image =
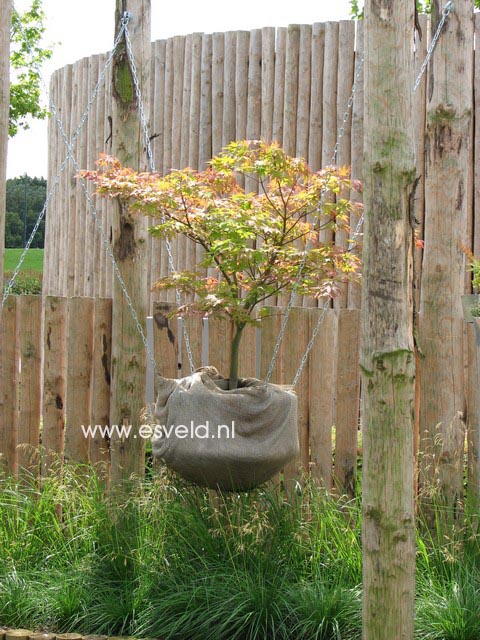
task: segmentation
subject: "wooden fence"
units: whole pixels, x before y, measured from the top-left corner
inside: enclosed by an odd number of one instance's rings
[[[275,28],[270,27],[248,31],[178,36],[152,43],[150,126],[156,170],[162,173],[174,168],[200,168],[225,145],[237,138],[277,140],[289,154],[304,156],[315,171],[331,162],[337,129],[341,125],[362,47],[362,24],[349,21]],[[88,211],[88,205],[74,168],[69,166],[62,175],[47,214],[45,279],[44,290],[47,295],[111,297],[112,269]],[[106,55],[96,55],[54,72],[51,82],[51,98],[56,105],[68,136],[72,137],[106,61]],[[111,151],[111,76],[107,73],[106,81],[74,146],[74,152],[80,168],[92,168],[100,153]],[[352,117],[347,118],[338,151],[338,164],[352,165],[355,178],[360,176],[363,150],[361,72]],[[147,266],[149,285],[168,272],[167,258],[161,240],[149,238]],[[49,139],[49,184],[53,185],[67,152],[58,129],[52,118]],[[192,262],[195,249],[181,240],[173,243],[174,262],[178,271]],[[110,233],[111,211],[107,201],[92,198],[108,237]],[[351,306],[359,306],[357,290],[351,292]],[[150,296],[150,312],[159,296],[156,292]],[[337,305],[348,306],[346,290]]]
[[[188,165],[197,169],[232,139],[247,138],[276,139],[288,153],[306,157],[313,170],[329,164],[354,77],[358,80],[351,113],[345,120],[336,162],[351,165],[353,178],[362,178],[363,134],[362,23],[345,22],[258,29],[250,31],[180,36],[152,43],[151,96],[149,116],[156,170],[162,172]],[[454,11],[443,30],[431,65],[414,95],[414,118],[418,183],[412,202],[412,221],[418,221],[417,238],[425,240],[425,247],[416,249],[414,275],[416,314],[419,330],[416,448],[425,452],[423,473],[432,480],[432,464],[441,466],[442,481],[452,488],[456,500],[463,487],[465,444],[468,440],[468,478],[477,478],[478,424],[474,335],[464,328],[460,302],[462,290],[470,292],[470,275],[465,269],[459,242],[480,253],[480,49],[473,44],[480,41],[480,15],[475,13],[473,30],[465,21],[461,30]],[[67,150],[52,119],[49,138],[49,185],[59,184],[47,214],[44,291],[47,296],[110,298],[112,287],[112,267],[88,211],[86,199],[73,167],[60,171]],[[91,92],[101,75],[106,55],[89,57],[57,71],[51,79],[51,97],[58,106],[68,137],[74,136]],[[335,352],[333,374],[322,359],[319,379],[312,376],[323,348],[320,339],[309,362],[309,384],[319,388],[304,407],[319,403],[319,411],[303,408],[300,417],[303,461],[323,465],[315,457],[329,437],[312,427],[320,414],[326,417],[331,409],[339,431],[343,404],[329,409],[324,387],[331,393],[330,376],[336,389],[346,355]],[[111,151],[111,84],[109,74],[72,149],[81,168],[92,168],[99,153]],[[148,237],[148,286],[168,272],[167,255],[160,241]],[[336,301],[335,310],[360,308],[359,287],[352,286]],[[192,250],[181,241],[172,243],[176,270],[192,264]],[[111,230],[111,212],[107,201],[94,199],[91,184],[87,188],[109,238]],[[420,16],[424,38],[416,39],[415,62],[418,71],[425,57],[429,30],[426,16]],[[341,475],[342,458],[335,451],[336,475],[345,487],[352,465]],[[277,375],[281,381],[293,360],[285,356]],[[353,451],[353,432],[349,431],[348,447],[339,439],[336,446]],[[348,335],[336,332],[336,347],[341,350]],[[51,424],[65,414],[51,406]],[[160,293],[150,293],[149,308],[151,314]],[[294,333],[288,349],[295,349],[301,336]],[[310,311],[295,310],[293,317],[307,318]],[[10,343],[1,356],[15,357]],[[69,335],[84,330],[83,325],[69,329]],[[299,303],[309,309],[313,301],[305,299]],[[434,432],[440,424],[441,446]],[[341,233],[334,242],[345,243]],[[357,377],[357,362],[351,366]],[[262,346],[260,362],[266,352]]]
[[[7,302],[0,326],[1,350],[0,361],[0,459],[4,473],[15,474],[25,469],[34,474],[46,474],[64,458],[72,461],[109,464],[108,437],[86,437],[81,425],[109,425],[111,329],[111,301],[107,299],[45,297],[42,331],[42,298],[38,296],[11,296]],[[299,401],[298,425],[301,448],[299,460],[284,471],[287,477],[296,475],[299,465],[329,488],[334,484],[353,496],[356,474],[359,415],[359,312],[355,310],[329,310],[325,314],[317,345],[299,380],[296,389]],[[194,317],[186,319],[195,366],[211,364],[226,373],[229,365],[230,324],[225,320]],[[171,303],[157,303],[151,324],[154,353],[162,374],[168,377],[188,375],[190,371],[177,322],[165,316],[172,307]],[[291,384],[313,328],[323,310],[317,309],[293,308],[273,377],[274,383]],[[240,359],[240,371],[243,376],[265,376],[272,354],[283,312],[282,308],[272,308],[260,331],[252,326],[245,330]]]

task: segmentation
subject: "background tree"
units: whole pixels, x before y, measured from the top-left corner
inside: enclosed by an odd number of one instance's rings
[[[45,202],[47,190],[47,181],[43,178],[34,178],[27,176],[23,176],[7,180],[6,187],[6,212],[5,235],[5,248],[18,248],[23,246],[25,204],[27,205],[26,238],[28,239],[38,216]],[[44,248],[45,218],[44,217],[36,234],[31,246],[35,248]]]
[[[45,15],[42,8],[42,0],[33,0],[30,9],[21,14],[13,10],[11,26],[10,51],[11,80],[10,87],[10,104],[9,135],[14,136],[20,129],[28,129],[28,118],[43,119],[48,113],[46,109],[41,106],[40,99],[41,95],[40,76],[42,64],[52,56],[52,49],[42,47],[41,43],[45,29]]]

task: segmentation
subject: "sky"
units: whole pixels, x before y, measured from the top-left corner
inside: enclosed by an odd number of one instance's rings
[[[256,28],[268,26],[284,26],[295,23],[311,24],[331,20],[347,19],[349,15],[349,0],[243,0],[236,2],[221,0],[182,0],[175,2],[160,0],[152,0],[152,40],[196,32],[213,32]],[[51,73],[55,70],[86,56],[109,51],[113,42],[115,0],[42,0],[46,18],[45,45],[53,45],[54,55],[44,68],[43,77],[47,88]],[[30,129],[19,133],[9,141],[7,173],[8,179],[26,173],[31,176],[46,177],[47,157],[47,122],[32,122]],[[29,0],[14,0],[15,7],[20,12],[29,6]]]

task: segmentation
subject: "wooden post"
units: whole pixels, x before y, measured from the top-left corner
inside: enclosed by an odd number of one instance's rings
[[[472,152],[473,58],[473,19],[472,2],[459,0],[447,21],[430,64],[427,91],[425,154],[425,243],[421,287],[419,325],[419,347],[424,356],[421,366],[420,393],[420,489],[428,494],[433,481],[441,494],[437,498],[452,508],[451,515],[458,513],[458,504],[463,494],[463,461],[465,430],[465,393],[463,341],[464,329],[461,295],[464,291],[464,257],[459,244],[466,244],[467,219],[470,199],[467,195],[471,187],[470,166],[473,162]],[[435,31],[441,16],[442,2],[435,0],[432,6],[431,30]]]
[[[93,350],[92,391],[91,396],[91,424],[105,426],[109,424],[110,410],[111,370],[111,334],[112,330],[111,317],[111,300],[107,299],[95,298],[94,303]],[[97,465],[97,473],[104,478],[109,461],[109,445],[107,440],[98,433],[90,441],[90,460],[92,464]]]
[[[360,316],[358,310],[338,309],[337,313],[336,378],[336,405],[335,418],[336,432],[335,455],[335,486],[341,494],[353,498],[356,493],[357,459],[360,378],[358,365],[360,332],[359,322]]]
[[[358,179],[362,177],[363,173],[363,132],[364,110],[363,73],[363,69],[359,71],[364,51],[364,21],[358,21],[356,32],[356,45],[354,77],[357,78],[357,87],[352,108],[351,147],[351,175],[353,179]],[[351,308],[360,308],[361,293],[359,285],[351,283],[348,288],[348,306]],[[359,216],[355,213],[351,213],[350,220],[351,236],[355,233],[359,220]],[[362,201],[362,195],[356,191],[352,191],[350,198],[355,202]]]
[[[18,442],[20,446],[18,450],[18,462],[19,470],[27,470],[37,476],[40,435],[41,387],[41,326],[42,300],[41,296],[29,296],[23,295],[18,298],[19,312],[19,347],[21,362],[20,402],[19,413]]]
[[[8,135],[9,116],[10,94],[10,31],[12,8],[12,0],[2,0],[2,20],[0,26],[0,292],[3,292],[3,276],[5,228],[6,184]]]
[[[310,473],[313,479],[329,491],[332,485],[332,428],[334,423],[336,347],[336,330],[335,311],[327,308],[316,343],[310,354],[309,363],[309,434],[311,469]],[[307,312],[310,317],[310,326],[309,335],[311,335],[321,315],[325,313],[323,309],[314,308]]]
[[[324,62],[325,40],[325,25],[320,23],[315,23],[312,28],[312,57],[311,80],[310,92],[311,96],[309,134],[309,140],[308,159],[310,167],[315,171],[321,169],[322,162],[323,104],[323,76]]]
[[[364,242],[361,325],[362,337],[361,366],[365,396],[363,435],[363,513],[362,536],[363,560],[363,640],[385,640],[394,638],[413,639],[415,547],[413,476],[413,427],[415,360],[413,340],[412,269],[413,235],[410,209],[416,175],[413,141],[412,91],[413,73],[414,3],[409,0],[367,0],[365,7],[365,115],[364,190],[366,216]]]
[[[68,299],[68,309],[67,332],[68,339],[67,350],[67,371],[66,414],[67,420],[65,436],[65,459],[75,462],[84,463],[89,462],[90,437],[86,437],[84,429],[88,428],[90,417],[91,385],[93,338],[93,299],[89,298],[74,297]]]
[[[279,27],[277,31],[275,57],[274,90],[273,122],[272,127],[272,140],[277,142],[281,145],[283,142],[283,130],[284,112],[285,90],[286,51],[287,43],[287,27]]]
[[[0,316],[0,342],[1,346],[0,353],[0,474],[13,475],[17,473],[17,453],[16,449],[18,424],[18,378],[19,366],[17,310],[18,297],[9,295]]]
[[[41,473],[44,478],[61,462],[64,444],[66,371],[66,344],[67,302],[66,298],[49,297],[45,298],[44,323],[43,400],[43,426],[41,443],[42,447]]]
[[[113,291],[112,316],[112,366],[111,425],[133,425],[130,437],[115,435],[111,441],[111,476],[112,486],[132,477],[143,477],[145,468],[144,443],[136,432],[142,421],[141,416],[145,403],[146,377],[146,358],[144,346],[119,283],[115,280]],[[145,164],[145,143],[141,126],[131,67],[128,60],[124,40],[117,50],[113,63],[112,88],[114,101],[112,114],[113,126],[113,151],[123,164],[136,169]],[[127,207],[118,202],[113,213],[112,234],[114,255],[139,320],[146,332],[147,294],[145,260],[146,233],[144,220],[132,215]],[[128,26],[141,91],[147,114],[149,96],[151,11],[150,0],[116,0],[115,26],[117,34],[120,29],[123,14],[126,10],[132,14]]]

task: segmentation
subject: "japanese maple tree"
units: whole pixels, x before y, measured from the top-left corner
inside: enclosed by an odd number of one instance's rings
[[[322,242],[322,231],[348,230],[350,214],[360,206],[346,196],[361,185],[350,180],[348,169],[331,167],[318,172],[312,171],[304,160],[288,156],[278,145],[257,141],[232,142],[217,156],[212,159],[205,171],[175,170],[165,176],[149,173],[139,173],[124,167],[115,158],[103,156],[99,161],[99,170],[82,174],[96,183],[98,194],[123,200],[133,212],[149,216],[159,223],[149,229],[153,236],[172,239],[180,233],[203,248],[202,259],[193,269],[172,273],[158,281],[155,286],[160,289],[176,289],[185,294],[188,300],[179,311],[228,315],[234,323],[234,334],[231,346],[230,388],[236,388],[238,381],[238,353],[243,330],[247,324],[258,322],[256,310],[263,302],[280,293],[292,293],[319,298],[335,297],[340,283],[358,278],[359,260],[352,248],[337,246],[332,242]],[[259,188],[254,192],[246,192],[236,180],[239,174],[249,177]],[[217,275],[213,277],[204,274],[213,267]]]

